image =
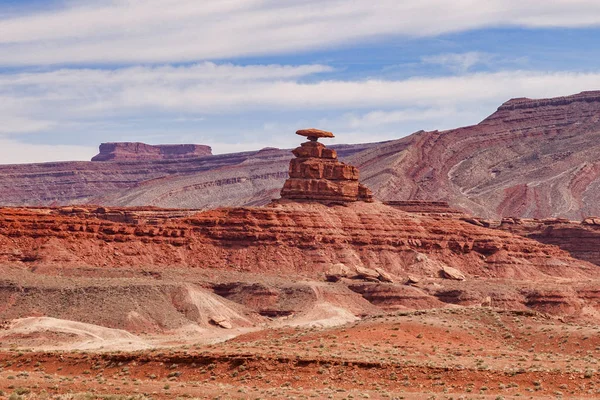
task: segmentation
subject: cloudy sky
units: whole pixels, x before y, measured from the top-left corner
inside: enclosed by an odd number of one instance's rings
[[[600,1],[591,0],[293,0],[0,0],[0,163],[14,163],[90,159],[97,151],[98,143],[110,141],[139,141],[149,143],[200,143],[212,146],[215,153],[260,149],[264,147],[294,147],[299,141],[292,132],[307,126],[335,131],[338,143],[370,142],[398,138],[420,129],[441,130],[478,123],[510,97],[549,97],[600,89]]]

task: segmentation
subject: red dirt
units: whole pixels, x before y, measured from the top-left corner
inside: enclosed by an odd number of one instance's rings
[[[594,367],[600,352],[600,338],[597,327],[568,325],[530,313],[525,314],[472,309],[420,312],[379,317],[341,327],[321,330],[286,329],[255,332],[222,344],[130,353],[54,353],[8,352],[0,353],[0,388],[9,394],[14,388],[29,387],[35,393],[94,392],[98,394],[125,394],[146,393],[153,399],[170,399],[179,396],[210,398],[225,392],[232,398],[282,398],[301,394],[319,397],[347,398],[350,393],[355,396],[421,398],[425,396],[474,396],[481,398],[522,395],[532,398],[596,398],[600,392],[600,379]]]

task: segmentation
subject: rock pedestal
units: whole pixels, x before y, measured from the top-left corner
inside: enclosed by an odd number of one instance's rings
[[[372,193],[368,188],[359,183],[359,173],[357,168],[338,161],[336,151],[316,141],[320,137],[334,137],[331,133],[314,129],[297,131],[297,134],[308,137],[310,141],[304,143],[292,152],[296,157],[290,161],[289,178],[285,183],[280,196],[285,199],[327,201],[343,201],[347,202],[356,201],[372,202]]]

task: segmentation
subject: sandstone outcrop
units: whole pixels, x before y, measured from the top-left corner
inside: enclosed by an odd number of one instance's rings
[[[335,137],[332,132],[325,131],[313,128],[308,128],[310,129],[302,129],[297,131],[296,134],[307,137],[310,141],[316,141],[320,138],[333,138]]]
[[[142,143],[122,142],[114,143],[102,143],[99,148],[99,154],[93,157],[91,161],[151,161],[181,159],[194,158],[208,156],[212,155],[212,150],[209,146],[190,144],[160,145],[150,145]]]
[[[221,269],[237,269],[254,272],[273,271],[303,273],[322,277],[334,264],[343,263],[353,272],[362,267],[375,271],[379,268],[395,276],[439,277],[439,270],[446,266],[458,269],[466,276],[497,278],[534,279],[550,276],[574,278],[592,276],[598,271],[596,266],[571,258],[568,253],[556,247],[510,233],[477,226],[456,219],[424,216],[409,214],[379,203],[354,202],[330,206],[317,202],[288,202],[276,202],[261,208],[224,208],[198,213],[175,210],[140,209],[112,209],[107,213],[105,209],[92,207],[85,212],[64,213],[64,209],[45,208],[39,209],[0,209],[0,264],[18,263],[39,266],[60,264],[64,268],[82,265],[98,267],[131,267],[178,265],[184,267],[210,267]]]
[[[207,329],[236,328],[261,323],[261,317],[319,319],[333,310],[354,310],[350,313],[332,317],[345,321],[379,310],[439,307],[445,304],[476,305],[491,303],[493,307],[516,309],[534,308],[561,315],[573,311],[572,317],[591,316],[600,306],[596,282],[597,266],[574,259],[558,248],[510,233],[474,225],[455,218],[411,214],[380,203],[351,202],[330,204],[287,201],[275,202],[267,207],[223,208],[199,213],[151,208],[128,209],[93,207],[0,209],[0,303],[0,320],[42,315],[137,331],[158,331],[180,327],[193,323]],[[439,270],[450,267],[460,272],[467,280],[440,279]],[[348,275],[333,283],[323,282],[323,277],[338,263],[337,273]],[[388,280],[404,281],[408,277],[415,284],[414,289],[399,283],[382,283]],[[103,305],[90,313],[90,302]]]
[[[371,281],[378,281],[392,283],[394,282],[394,277],[381,268],[372,269],[363,267],[359,265],[351,267],[349,267],[341,263],[335,264],[326,271],[326,279],[331,282],[336,282],[344,278]]]
[[[359,284],[350,284],[350,289],[358,293],[375,305],[385,310],[393,311],[396,310],[441,308],[446,305],[433,296],[429,295],[418,288],[407,286],[394,285],[387,283],[363,283]]]
[[[333,137],[333,133],[312,129],[296,131],[299,135],[308,137],[310,141],[304,143],[292,152],[296,158],[290,160],[289,177],[285,183],[281,192],[281,198],[295,200],[328,201],[339,201],[343,202],[354,201],[372,201],[372,194],[368,188],[359,183],[359,174],[357,168],[338,161],[336,150],[327,148],[316,140],[322,137]]]

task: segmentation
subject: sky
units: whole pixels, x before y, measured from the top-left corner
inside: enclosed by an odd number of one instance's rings
[[[515,97],[544,98],[600,89],[600,1],[591,0],[240,0],[0,0],[0,164],[91,159],[101,142],[132,141],[154,144],[191,143],[211,145],[215,154],[260,149],[265,147],[294,148],[301,140],[293,133],[298,129],[312,127],[333,131],[337,137],[327,143],[359,143],[398,139],[419,130],[442,130],[476,124],[492,113],[504,102]]]

